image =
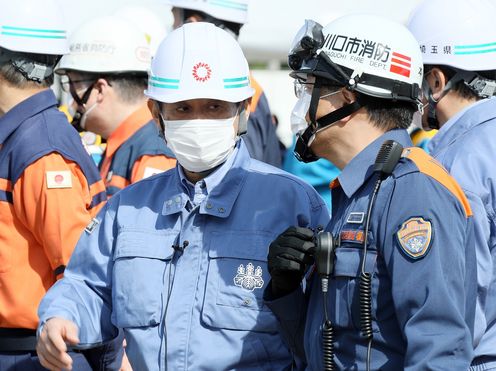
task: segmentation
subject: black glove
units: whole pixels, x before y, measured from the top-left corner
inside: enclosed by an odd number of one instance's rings
[[[272,279],[272,294],[276,297],[281,297],[295,290],[300,284],[309,265],[313,263],[313,255],[315,251],[314,236],[313,231],[307,228],[295,227],[290,227],[277,237],[269,246],[268,261],[268,269]]]

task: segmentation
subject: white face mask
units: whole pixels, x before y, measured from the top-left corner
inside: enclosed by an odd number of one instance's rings
[[[294,135],[301,131],[306,129],[308,125],[306,118],[307,113],[310,106],[311,99],[311,95],[305,92],[304,92],[295,105],[291,113],[290,122],[291,126],[291,130]]]
[[[305,88],[301,93],[301,95],[292,111],[290,121],[292,133],[296,134],[304,130],[309,126],[306,120],[306,116],[310,106],[312,96]],[[321,96],[319,99],[321,99],[341,93],[340,90],[338,90]]]
[[[219,119],[173,120],[163,120],[164,124],[164,134],[167,144],[176,156],[177,160],[182,167],[192,172],[202,172],[213,168],[223,163],[233,151],[236,143],[236,135],[234,129],[233,122],[237,116],[226,119]]]

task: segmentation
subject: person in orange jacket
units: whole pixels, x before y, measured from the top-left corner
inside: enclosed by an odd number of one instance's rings
[[[146,99],[143,93],[147,85],[147,73],[150,63],[150,50],[144,33],[128,20],[115,16],[106,16],[93,19],[85,23],[71,35],[70,44],[71,53],[64,56],[55,72],[64,76],[62,87],[70,93],[78,107],[74,123],[84,129],[98,134],[108,142],[99,166],[101,175],[105,183],[108,197],[130,184],[147,177],[174,167],[176,162],[174,155],[165,144],[146,104]],[[101,35],[105,35],[103,42]]]
[[[0,15],[0,145],[0,370],[39,370],[41,366],[35,351],[38,321],[37,310],[40,300],[51,286],[62,276],[79,236],[106,201],[105,187],[96,168],[84,148],[77,132],[69,125],[65,116],[57,108],[57,100],[50,87],[53,81],[53,70],[62,55],[69,51],[63,20],[54,1],[46,0],[41,8],[36,0],[20,0],[3,3]],[[75,370],[91,370],[82,354],[70,352]]]

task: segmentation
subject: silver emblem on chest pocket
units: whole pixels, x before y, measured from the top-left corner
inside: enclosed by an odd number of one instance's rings
[[[246,269],[243,264],[238,265],[236,277],[235,275],[234,280],[234,284],[237,286],[249,291],[253,291],[255,289],[259,289],[263,287],[264,283],[262,276],[262,270],[260,266],[255,267],[251,262],[246,265]]]

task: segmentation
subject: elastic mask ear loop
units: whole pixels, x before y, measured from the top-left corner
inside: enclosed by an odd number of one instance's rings
[[[159,102],[155,101],[156,108],[159,114],[159,118],[158,116],[159,121],[159,125],[160,129],[159,131],[159,135],[166,143],[167,141],[165,137],[165,120],[162,114],[161,109]]]
[[[95,102],[90,108],[85,110],[85,112],[81,114],[80,119],[79,125],[84,131],[85,127],[87,118],[90,112],[96,108],[98,104],[98,102]]]

